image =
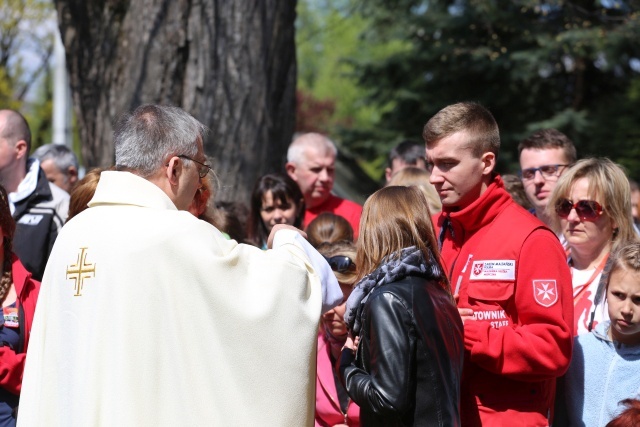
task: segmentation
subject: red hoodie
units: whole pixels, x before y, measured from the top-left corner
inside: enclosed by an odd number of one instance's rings
[[[441,255],[454,292],[459,294],[458,307],[474,309],[474,319],[466,321],[464,327],[465,361],[461,389],[461,417],[463,426],[545,426],[551,423],[556,378],[564,374],[571,358],[573,335],[573,315],[571,279],[564,252],[556,236],[537,219],[514,202],[506,191],[500,176],[496,177],[481,197],[462,210],[454,211],[445,208],[437,219],[437,228],[446,227]]]
[[[13,280],[17,296],[16,306],[18,307],[21,325],[20,328],[20,333],[23,343],[23,347],[18,354],[8,347],[4,346],[0,348],[0,387],[15,394],[19,394],[20,392],[26,354],[38,295],[40,287],[40,282],[33,280],[30,273],[28,272],[16,256],[14,254],[12,262],[12,270]]]

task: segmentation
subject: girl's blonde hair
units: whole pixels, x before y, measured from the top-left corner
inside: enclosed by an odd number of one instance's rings
[[[421,250],[427,262],[431,259],[429,252],[433,253],[433,261],[438,263],[441,271],[440,256],[434,229],[427,200],[421,191],[417,187],[388,186],[371,195],[364,204],[360,225],[360,232],[357,244],[356,264],[358,280],[372,272],[387,258],[398,258],[403,248],[414,246]],[[450,292],[444,273],[442,277],[443,286]]]
[[[430,182],[430,173],[423,169],[415,167],[407,167],[397,172],[392,178],[389,183],[389,186],[415,186],[422,191],[426,198],[431,212],[434,213],[439,213],[442,209],[442,203],[434,186]]]
[[[317,251],[322,255],[328,258],[335,256],[344,256],[350,258],[355,264],[356,254],[356,248],[353,242],[345,240],[334,242],[325,242],[317,246]],[[350,269],[344,272],[334,271],[334,274],[339,283],[346,285],[353,286],[356,282],[356,269]]]

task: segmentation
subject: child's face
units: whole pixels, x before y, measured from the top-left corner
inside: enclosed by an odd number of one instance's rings
[[[621,268],[611,272],[607,294],[608,308],[609,316],[611,320],[611,335],[614,340],[630,345],[640,344],[640,273],[636,272],[631,272]]]

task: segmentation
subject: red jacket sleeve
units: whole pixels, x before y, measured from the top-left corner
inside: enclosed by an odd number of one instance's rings
[[[17,354],[8,347],[0,347],[0,387],[8,391],[17,395],[20,393],[25,361],[26,355],[25,353]]]
[[[536,381],[561,376],[566,372],[571,358],[573,339],[573,307],[571,278],[565,255],[556,237],[547,230],[535,230],[524,242],[518,262],[512,319],[514,326],[497,329],[492,328],[488,322],[469,320],[464,324],[464,337],[465,349],[470,352],[470,360],[477,365],[491,372],[523,381]],[[534,286],[539,286],[539,280],[549,283],[554,280],[557,293],[557,301],[548,308],[536,301]]]

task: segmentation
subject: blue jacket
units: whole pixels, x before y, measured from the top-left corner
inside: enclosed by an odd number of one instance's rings
[[[575,337],[573,357],[564,384],[565,389],[564,398],[569,426],[602,427],[622,412],[625,408],[618,403],[622,400],[628,398],[640,398],[640,345],[634,346],[628,346],[611,340],[608,336],[610,321],[605,321],[598,324],[592,332]]]

